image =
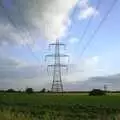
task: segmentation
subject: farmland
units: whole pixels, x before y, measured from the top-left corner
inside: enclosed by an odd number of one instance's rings
[[[120,96],[119,94],[103,96],[89,96],[86,94],[74,93],[61,95],[55,94],[57,95],[51,94],[43,94],[35,93],[31,94],[21,93],[5,93],[7,94],[0,93],[0,120],[74,120],[120,120]]]

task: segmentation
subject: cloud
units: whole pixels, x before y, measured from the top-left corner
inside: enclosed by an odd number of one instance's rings
[[[24,0],[20,1],[16,0],[11,0],[8,2],[3,2],[7,0],[1,0],[0,5],[1,3],[4,7],[4,10],[1,6],[0,9],[0,17],[1,15],[0,22],[0,45],[9,45],[7,44],[14,45],[18,44],[17,45],[21,44],[25,45],[26,43],[31,45],[32,46],[39,38],[39,40],[46,39],[44,40],[54,41],[56,38],[64,36],[67,34],[67,29],[68,27],[71,23],[71,19],[69,18],[70,12],[75,6],[77,2],[77,0],[65,0],[67,1],[61,0]],[[81,0],[79,4],[80,8],[80,14],[79,18],[81,19],[85,19],[91,16],[97,15],[98,11],[93,7],[89,4],[88,0]]]
[[[18,87],[16,88],[25,88],[27,86],[33,86],[33,87],[38,85],[38,82],[40,87],[42,84],[42,83],[46,82],[47,78],[46,76],[47,74],[45,70],[41,68],[38,64],[30,64],[29,62],[29,64],[22,61],[16,59],[16,58],[0,57],[0,88],[8,88],[12,87],[14,88]]]
[[[0,89],[17,88],[21,88],[32,87],[39,90],[45,87],[48,89],[52,88],[51,87],[52,81],[52,73],[51,71],[48,75],[45,65],[41,66],[40,66],[37,64],[26,63],[26,62],[19,60],[15,58],[4,57],[0,57]],[[78,64],[70,64],[69,67],[69,71],[67,74],[64,70],[62,73],[63,74],[62,78],[65,90],[89,90],[93,88],[103,88],[104,84],[108,85],[108,88],[111,89],[118,90],[119,88],[119,84],[120,74],[107,76],[101,76],[101,71],[99,71],[100,67],[99,65],[100,61],[100,57],[98,56],[92,56],[94,57],[84,59]]]
[[[101,89],[102,88],[103,90],[104,86],[105,85],[106,85],[108,90],[120,90],[119,86],[120,82],[119,80],[120,78],[120,74],[116,74],[114,75],[102,76],[92,77],[88,79],[85,83],[87,83],[88,86],[92,88],[100,88]]]
[[[1,3],[4,7],[4,10],[1,6],[0,9],[0,17],[1,15],[0,24],[0,40],[1,38],[0,44],[14,44],[18,43],[19,44],[24,44],[27,43],[32,44],[37,38],[37,40],[41,38],[48,40],[54,40],[58,37],[64,36],[68,25],[70,25],[69,14],[70,10],[73,8],[77,1],[78,0],[65,0],[67,1],[61,0],[20,0],[22,1],[14,0],[10,0],[9,3],[1,0],[0,5]],[[6,34],[7,32],[7,36]]]
[[[76,43],[80,40],[76,38],[72,38],[68,41],[72,44]]]
[[[40,87],[48,83],[52,83],[52,73],[51,71],[48,75],[47,70],[45,65],[41,66],[37,65],[39,64],[34,64],[23,62],[25,61],[17,60],[16,58],[0,57],[0,88],[2,87],[19,87],[17,88],[28,86],[32,86],[36,88],[36,86]],[[77,65],[71,64],[69,66],[69,72],[67,73],[63,70],[62,74],[63,76],[63,81],[64,83],[67,82],[84,81],[85,80],[89,77],[91,76],[95,76],[96,74],[97,67],[99,60],[99,58],[97,57],[91,57],[93,58],[88,58]],[[10,83],[12,84],[9,84]],[[4,83],[4,86],[3,85]]]
[[[78,81],[82,81],[87,80],[87,78],[94,76],[100,75],[99,74],[103,71],[99,71],[100,67],[99,65],[100,59],[98,56],[94,56],[94,57],[84,59],[84,60],[79,61],[79,58],[78,60],[75,65],[74,63],[73,65],[69,67],[70,69],[69,74],[65,77],[66,81],[70,81],[73,82]]]
[[[0,37],[1,41],[0,39],[0,45],[6,46],[7,45],[14,45],[12,46],[17,45],[23,44],[24,45],[27,43],[31,43],[32,41],[27,42],[29,41],[28,40],[29,38],[23,36],[27,36],[24,34],[27,34],[23,32],[22,34],[21,31],[18,30],[14,28],[15,27],[10,24],[9,23],[5,25],[2,23],[0,25]]]
[[[115,75],[102,76],[90,77],[87,79],[85,80],[87,81],[78,81],[70,82],[66,82],[64,86],[65,88],[65,90],[70,90],[72,89],[74,91],[82,90],[83,91],[88,91],[94,89],[104,89],[104,85],[108,86],[107,87],[107,90],[116,90],[114,91],[118,90],[119,92],[120,88],[119,89],[120,81],[120,74],[113,74]]]
[[[89,17],[98,15],[98,11],[92,6],[90,5],[88,0],[81,0],[79,4],[80,8],[80,11],[79,20],[83,20],[89,18]]]

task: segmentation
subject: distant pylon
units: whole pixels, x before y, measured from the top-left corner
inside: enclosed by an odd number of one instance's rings
[[[107,85],[104,85],[104,91],[107,91]]]
[[[57,39],[55,43],[51,44],[49,44],[49,48],[51,48],[51,46],[54,46],[54,50],[55,50],[54,54],[52,54],[46,55],[45,59],[49,57],[55,58],[54,59],[53,64],[49,64],[48,67],[49,69],[49,67],[53,68],[53,79],[51,91],[54,92],[63,92],[63,88],[62,77],[62,69],[63,67],[67,69],[68,69],[68,66],[65,64],[61,64],[61,58],[64,57],[69,57],[69,56],[64,54],[60,54],[60,46],[63,46],[65,49],[65,44],[60,43],[58,39]]]

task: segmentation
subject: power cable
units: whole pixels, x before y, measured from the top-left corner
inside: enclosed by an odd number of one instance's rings
[[[1,2],[0,6],[2,7],[6,14],[9,21],[16,29],[17,30],[18,30],[17,26],[9,15],[5,9],[4,4],[3,6]],[[34,53],[28,43],[26,43],[28,49],[33,57],[38,61],[39,61],[39,59]],[[21,38],[24,40],[25,39],[20,33]]]
[[[74,17],[74,16],[76,12],[78,7],[77,6],[80,1],[81,0],[78,0],[75,5],[75,6],[71,12],[70,10],[71,14],[69,14],[70,19],[71,18],[72,23],[71,23],[69,27],[68,25],[68,29],[67,33],[68,33],[66,37],[63,39],[69,39],[70,35],[70,31],[72,30],[73,26],[74,22],[75,24]]]
[[[77,6],[80,1],[81,0],[78,0],[76,4],[74,9],[73,10],[71,15],[73,23],[74,25],[74,16],[77,10]],[[73,26],[72,23],[69,28],[69,32],[70,32]]]
[[[84,47],[80,55],[81,58],[82,56],[83,55],[85,51],[88,47],[94,38],[96,34],[97,34],[103,23],[104,23],[111,12],[116,4],[118,0],[113,0],[113,2],[110,8],[107,12],[103,18],[100,22],[98,26],[95,30],[90,38]]]
[[[32,37],[31,32],[27,29],[26,28],[28,35],[34,43],[35,45],[35,41]],[[23,19],[23,20],[25,24],[25,26],[26,24],[28,29],[29,27],[29,26],[27,22],[26,22],[24,18]],[[21,9],[19,5],[18,10],[18,11],[22,16],[21,12]]]
[[[87,24],[84,30],[82,35],[81,36],[80,40],[78,44],[82,44],[81,43],[83,40],[86,34],[91,23],[94,17],[93,14],[89,19]],[[98,10],[101,4],[101,0],[98,0],[97,4],[95,9]]]

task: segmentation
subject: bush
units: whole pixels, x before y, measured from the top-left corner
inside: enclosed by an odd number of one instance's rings
[[[98,89],[94,89],[88,93],[90,94],[88,95],[93,96],[101,96],[106,95],[106,92],[102,90]]]
[[[44,93],[46,92],[46,89],[44,88],[39,92]]]
[[[4,93],[5,91],[4,90],[0,90],[0,93]]]
[[[29,94],[29,93],[33,93],[34,92],[32,88],[28,88],[24,91]]]
[[[9,90],[5,91],[10,93],[17,92],[13,89],[7,89]]]

